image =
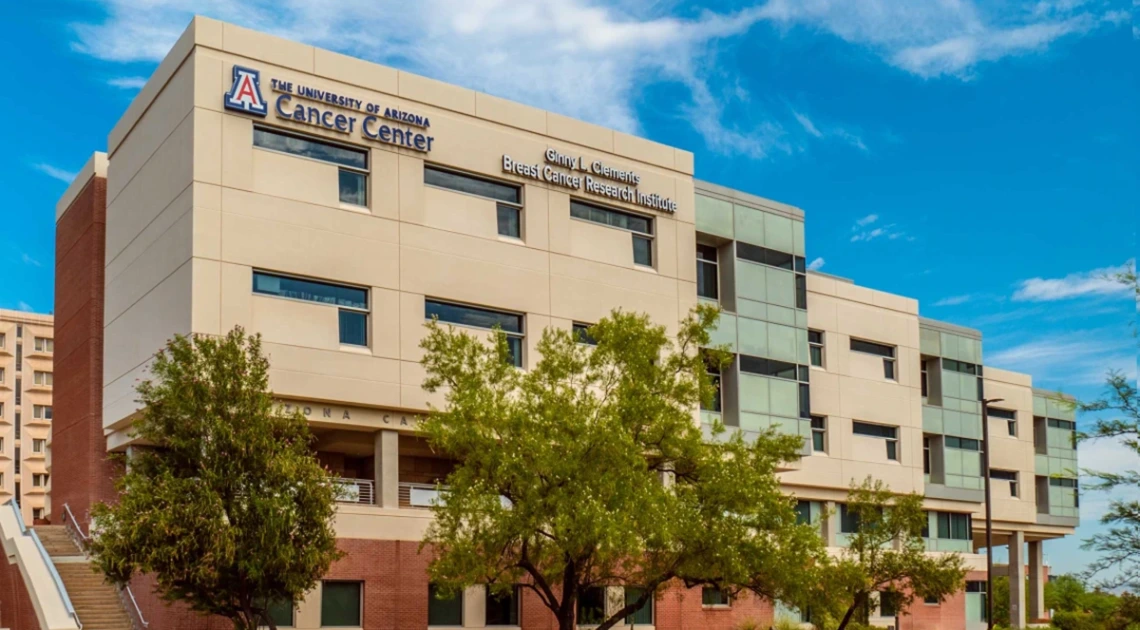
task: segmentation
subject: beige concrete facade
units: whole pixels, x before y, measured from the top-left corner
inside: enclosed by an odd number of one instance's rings
[[[0,504],[17,497],[25,522],[30,524],[35,519],[48,519],[51,514],[50,489],[50,456],[54,336],[52,316],[11,310],[0,310]]]

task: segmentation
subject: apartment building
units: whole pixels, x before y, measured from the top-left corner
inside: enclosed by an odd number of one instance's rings
[[[52,315],[0,309],[0,503],[16,498],[26,522],[49,519],[51,514],[50,489],[50,452],[52,411],[54,333]]]
[[[1029,376],[984,367],[980,332],[920,317],[918,302],[805,270],[804,211],[695,179],[692,153],[512,102],[213,20],[196,17],[109,134],[106,154],[95,153],[57,205],[57,296],[70,396],[60,403],[56,451],[70,472],[56,483],[56,501],[87,527],[91,503],[113,497],[114,467],[105,456],[132,448],[130,426],[138,410],[134,389],[156,351],[174,334],[222,334],[238,324],[263,336],[276,396],[310,419],[319,459],[340,478],[343,489],[335,526],[346,556],[304,601],[275,611],[281,626],[303,628],[551,627],[548,612],[527,593],[494,600],[478,585],[451,601],[433,598],[419,547],[440,482],[454,465],[432,453],[416,430],[416,418],[435,398],[423,391],[420,342],[430,317],[475,331],[501,325],[520,369],[534,364],[541,329],[591,324],[614,308],[641,311],[671,329],[699,300],[715,300],[726,310],[714,337],[737,353],[732,366],[720,374],[721,398],[693,420],[722,422],[746,433],[773,427],[804,436],[803,457],[782,475],[786,487],[831,546],[842,547],[850,524],[843,505],[849,483],[870,475],[928,498],[930,553],[964,552],[972,570],[966,590],[942,604],[918,602],[901,621],[905,628],[973,627],[983,623],[985,557],[978,555],[983,521],[980,398],[993,398],[991,422],[996,544],[1011,544],[1011,566],[1029,576],[1029,590],[1014,588],[1013,604],[1043,618],[1043,541],[1072,533],[1077,522],[1072,410],[1053,395],[1033,389]],[[769,602],[677,587],[628,622],[652,628],[730,628],[750,619],[762,624],[791,611]],[[133,590],[151,627],[211,628],[223,626],[158,602],[142,578]],[[586,625],[623,595],[601,591],[585,594],[580,620]],[[876,605],[877,620],[893,624],[890,601]]]

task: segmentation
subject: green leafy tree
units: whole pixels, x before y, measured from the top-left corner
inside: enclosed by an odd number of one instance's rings
[[[261,625],[277,628],[267,609],[272,602],[294,602],[311,589],[339,555],[332,526],[336,493],[330,479],[310,450],[311,435],[304,417],[279,411],[268,388],[268,362],[262,354],[260,339],[237,328],[222,338],[203,336],[174,338],[155,358],[150,369],[154,379],[142,382],[137,389],[142,409],[131,430],[148,447],[136,449],[118,486],[121,496],[116,504],[98,504],[93,511],[97,534],[91,546],[95,563],[114,583],[125,584],[135,573],[152,573],[157,581],[156,592],[167,601],[182,601],[195,611],[231,618],[236,630],[253,630]]]
[[[435,519],[423,542],[435,551],[429,575],[445,595],[472,584],[487,584],[491,592],[505,592],[517,583],[532,591],[553,614],[561,630],[574,629],[579,598],[590,587],[625,586],[640,589],[597,621],[598,630],[606,630],[640,609],[671,583],[718,586],[731,593],[746,590],[774,599],[796,600],[806,589],[823,552],[818,530],[797,523],[793,499],[781,493],[775,473],[780,464],[797,458],[803,438],[769,432],[749,442],[716,426],[711,440],[694,419],[698,403],[715,395],[707,366],[724,366],[731,357],[721,349],[704,350],[719,311],[701,305],[680,324],[674,339],[643,315],[616,311],[593,326],[582,339],[566,330],[546,329],[536,345],[538,358],[526,372],[512,367],[505,336],[499,330],[494,344],[432,321],[423,343],[427,391],[445,391],[446,405],[433,410],[421,426],[432,448],[458,464],[447,478],[446,501],[434,506]]]
[[[871,604],[876,593],[886,593],[893,598],[898,610],[906,610],[916,598],[936,598],[941,601],[963,588],[966,570],[958,553],[928,554],[923,533],[928,521],[922,496],[915,493],[895,496],[881,481],[868,478],[861,485],[852,484],[847,503],[848,518],[854,521],[854,532],[847,535],[847,544],[839,556],[830,563],[819,584],[823,599],[830,602],[830,611],[819,611],[840,619],[837,630],[845,630],[853,621],[866,625]]]

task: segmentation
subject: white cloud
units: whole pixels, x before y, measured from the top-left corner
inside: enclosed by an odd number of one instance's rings
[[[935,302],[933,306],[951,306],[960,305],[970,301],[974,296],[967,294],[963,295],[951,296],[943,298]]]
[[[1137,366],[1134,340],[1123,326],[1100,330],[1080,330],[1029,341],[986,354],[985,365],[1031,374],[1035,383],[1048,387],[1060,387],[1071,389],[1075,387],[1103,385],[1109,370],[1117,370],[1135,380]]]
[[[925,77],[944,73],[966,77],[977,63],[1040,48],[1065,33],[1086,32],[1106,19],[1085,8],[1058,5],[1053,11],[983,18],[971,0],[902,3],[883,0],[774,0],[736,12],[718,13],[708,10],[679,17],[664,12],[673,3],[638,3],[627,0],[603,7],[598,0],[431,0],[410,3],[348,0],[336,4],[336,9],[306,0],[100,0],[106,18],[72,24],[75,51],[114,63],[156,62],[166,54],[195,12],[379,62],[629,132],[640,131],[637,105],[647,87],[660,84],[681,85],[687,92],[671,112],[685,117],[713,151],[757,157],[793,153],[803,139],[829,135],[863,151],[868,149],[859,133],[844,127],[819,125],[793,114],[766,111],[762,103],[752,103],[739,85],[724,85],[727,73],[718,69],[717,52],[761,22],[785,29],[802,26],[807,34],[830,33],[858,47],[871,49],[888,63]],[[736,122],[734,105],[740,105],[747,123]],[[134,77],[124,77],[122,87],[134,87]]]
[[[108,85],[122,89],[129,90],[137,90],[142,88],[145,84],[147,80],[145,77],[137,76],[126,76],[122,77],[117,77],[107,80]]]
[[[821,257],[817,257],[810,262],[807,266],[808,269],[817,271],[823,268],[825,264],[825,259]]]
[[[1135,264],[1134,260],[1119,266],[1100,268],[1085,272],[1072,273],[1062,278],[1048,279],[1037,277],[1021,281],[1012,297],[1012,301],[1031,301],[1040,302],[1062,300],[1086,296],[1127,295],[1132,289],[1114,278],[1115,274],[1119,274]]]
[[[40,267],[41,263],[30,256],[26,253],[21,253],[21,260],[24,264],[31,265],[36,267]]]
[[[29,304],[21,300],[17,302],[17,310],[28,312],[32,312],[35,310]]]
[[[913,241],[913,237],[907,236],[906,232],[898,229],[894,223],[872,228],[870,226],[877,223],[880,219],[879,215],[872,213],[855,220],[851,228],[852,232],[849,242],[868,242],[883,237],[889,240],[903,239]]]
[[[879,219],[879,215],[875,214],[869,214],[857,220],[856,219],[855,223],[857,227],[862,227],[871,224],[875,222]]]
[[[818,130],[810,119],[805,115],[798,112],[793,112],[796,119],[801,125],[807,133],[817,138],[823,138],[823,133]]]
[[[76,176],[75,172],[64,170],[46,163],[34,163],[32,167],[48,176],[66,183],[70,183]]]

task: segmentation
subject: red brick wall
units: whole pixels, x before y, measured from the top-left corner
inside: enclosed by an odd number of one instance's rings
[[[94,176],[57,222],[56,249],[54,388],[52,439],[52,520],[57,523],[63,523],[63,504],[68,504],[75,516],[86,526],[88,509],[97,501],[114,499],[115,468],[107,459],[102,427],[102,382],[106,179]]]
[[[965,591],[960,591],[938,605],[925,604],[920,598],[915,600],[905,616],[901,617],[900,630],[960,630],[966,627],[965,612]],[[966,581],[983,581],[987,578],[985,571],[972,571],[967,573]]]
[[[35,630],[39,628],[39,623],[33,606],[20,573],[18,565],[8,563],[5,559],[0,559],[0,627],[16,630]]]

